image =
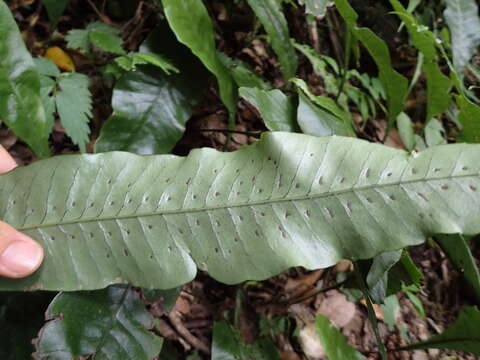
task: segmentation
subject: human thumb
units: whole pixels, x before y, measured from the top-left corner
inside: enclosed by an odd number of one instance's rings
[[[0,221],[0,276],[12,278],[20,278],[28,276],[37,270],[43,261],[44,255],[42,247],[32,239],[25,235],[6,223]]]

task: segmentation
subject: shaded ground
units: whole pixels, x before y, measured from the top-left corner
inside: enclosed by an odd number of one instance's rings
[[[155,331],[170,341],[170,345],[179,351],[182,359],[197,349],[203,358],[209,358],[206,353],[210,347],[213,321],[222,320],[226,314],[236,314],[238,326],[243,338],[248,342],[257,338],[267,322],[281,331],[272,335],[284,360],[306,359],[305,353],[316,356],[322,353],[309,326],[317,314],[325,314],[340,328],[350,343],[371,359],[377,359],[375,340],[363,305],[350,303],[337,288],[322,293],[317,290],[333,285],[338,273],[348,273],[351,267],[347,263],[333,268],[309,272],[297,267],[265,282],[228,286],[219,283],[201,273],[194,282],[185,285],[173,311],[167,314],[162,311],[161,302],[149,305],[150,312],[158,319]],[[404,346],[408,343],[406,337],[413,341],[422,340],[440,332],[453,322],[460,308],[464,305],[473,303],[464,285],[461,274],[455,270],[440,250],[430,243],[410,249],[415,262],[422,270],[425,277],[423,292],[420,296],[427,315],[423,319],[406,296],[400,295],[401,310],[396,323],[405,329],[404,336],[398,331],[389,331],[384,323],[380,321],[380,329],[385,343],[390,350]],[[136,49],[157,22],[157,15],[151,3],[139,1],[130,16],[113,16],[101,1],[87,1],[73,0],[59,23],[58,30],[49,38],[49,23],[38,1],[18,0],[10,3],[29,47],[34,54],[39,55],[51,44],[63,45],[66,32],[72,28],[82,28],[89,22],[101,18],[122,27],[130,49]],[[253,21],[251,13],[241,6],[231,13],[222,1],[206,1],[219,34],[218,46],[229,55],[239,58],[251,65],[257,72],[277,85],[281,84],[278,64],[263,39],[251,41]],[[184,136],[173,152],[183,156],[194,148],[207,146],[223,150],[227,138],[226,133],[219,131],[226,128],[226,112],[213,87],[205,91],[204,100],[196,109]],[[296,39],[336,58],[342,59],[342,25],[333,11],[328,19],[332,27],[321,21],[316,31],[307,31],[302,8],[287,7],[287,14],[293,35]],[[397,24],[392,17],[385,17],[386,10],[380,6],[363,6],[362,12],[368,20],[365,25],[369,26],[386,40],[394,53],[395,67],[410,77],[415,69],[415,53],[396,32]],[[90,151],[103,123],[111,113],[110,101],[111,91],[103,82],[95,64],[89,63],[78,54],[71,53],[78,65],[77,70],[91,76],[95,102]],[[236,130],[243,132],[234,135],[227,150],[234,150],[243,145],[254,142],[258,133],[266,130],[256,111],[245,102],[240,102]],[[22,166],[35,160],[33,153],[7,129],[3,125],[0,131],[0,141]],[[412,352],[390,352],[390,359],[476,359],[472,356],[453,352],[431,350]],[[58,122],[50,141],[55,154],[77,152]],[[359,136],[377,142],[383,137],[385,125],[381,118],[370,121]],[[303,58],[299,73],[319,95],[323,91],[323,81],[312,72],[310,65]],[[414,119],[422,118],[424,99],[423,91],[424,85],[421,81],[415,90],[417,96],[407,105]],[[403,147],[398,136],[394,131],[386,142],[392,146]],[[367,59],[360,70],[375,74],[374,66]],[[477,241],[473,249],[476,258],[480,260],[480,247]],[[377,318],[382,321],[384,315],[378,307]],[[355,116],[359,116],[357,109],[351,108]]]

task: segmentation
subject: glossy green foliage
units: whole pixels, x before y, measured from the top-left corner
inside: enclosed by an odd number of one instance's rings
[[[450,29],[452,40],[451,38],[454,65],[457,71],[461,72],[470,61],[480,43],[480,19],[478,11],[478,2],[474,0],[445,0],[446,8],[444,12],[445,19]]]
[[[480,356],[480,311],[475,307],[467,307],[462,310],[459,315],[457,320],[448,328],[443,333],[434,336],[423,342],[406,347],[406,350],[425,349],[432,348],[445,349],[449,349],[469,352]]]
[[[320,341],[329,360],[361,360],[365,359],[360,353],[349,345],[342,333],[331,324],[328,318],[322,315],[318,315],[315,322],[316,329],[318,333]]]
[[[413,44],[424,56],[422,67],[427,79],[427,122],[436,116],[446,111],[450,103],[450,90],[452,86],[452,82],[449,77],[443,74],[438,64],[437,48],[437,40],[434,34],[424,26],[420,25],[417,21],[402,5],[398,0],[389,0],[396,12],[406,25]]]
[[[263,26],[268,35],[270,43],[276,54],[277,55],[282,68],[282,73],[286,81],[295,76],[297,68],[297,57],[295,50],[291,41],[287,21],[282,11],[281,2],[274,0],[247,0],[248,3],[253,10]]]
[[[179,41],[188,47],[217,78],[220,92],[220,96],[223,102],[230,112],[230,124],[233,124],[237,98],[237,89],[231,75],[228,70],[219,58],[215,45],[215,41],[212,21],[202,1],[194,0],[161,0],[164,8],[164,12],[169,24]]]
[[[104,125],[95,146],[95,152],[102,152],[120,150],[141,154],[160,154],[169,153],[183,134],[185,126],[191,115],[193,106],[199,101],[203,92],[207,85],[206,72],[203,67],[187,48],[177,42],[174,36],[164,23],[150,35],[140,48],[140,54],[158,54],[168,59],[181,71],[177,74],[168,74],[152,66],[148,67],[142,66],[135,71],[126,73],[116,84],[113,92],[112,105],[115,113]]]
[[[462,129],[458,140],[467,142],[476,143],[480,143],[480,107],[467,98],[464,94],[456,96],[457,104],[461,112],[458,115],[458,119],[462,126]]]
[[[69,293],[61,293],[56,296],[48,308],[46,315],[48,321],[40,332],[37,344],[37,359],[60,360],[77,359],[81,356],[90,356],[96,360],[107,360],[111,359],[122,360],[150,360],[159,354],[163,340],[147,330],[153,326],[153,318],[145,309],[137,293],[127,286],[113,286],[101,291]]]
[[[358,18],[358,14],[354,10],[349,4],[347,0],[335,0],[336,7],[345,21],[349,29],[353,34],[362,44],[367,50],[377,65],[379,72],[379,77],[385,89],[388,103],[388,118],[389,126],[393,126],[397,117],[404,108],[404,102],[407,94],[408,82],[406,78],[393,69],[389,49],[383,40],[382,40],[369,29],[356,26],[356,22]]]
[[[437,236],[437,241],[440,245],[442,249],[447,255],[452,262],[461,272],[476,298],[479,303],[480,301],[480,272],[476,263],[476,261],[470,249],[468,241],[461,235],[456,234],[454,235],[441,235]]]
[[[239,89],[240,96],[249,102],[258,110],[268,129],[272,131],[279,131],[294,132],[296,129],[296,117],[295,100],[290,96],[286,95],[281,91],[277,89],[271,90],[263,90],[256,88],[246,88],[244,87]]]
[[[261,141],[232,153],[222,153],[206,148],[192,151],[188,157],[164,156],[141,156],[118,152],[94,155],[61,156],[20,168],[0,177],[0,218],[39,241],[46,250],[45,264],[33,276],[22,280],[0,279],[0,289],[55,289],[74,290],[102,288],[111,283],[127,282],[146,288],[171,288],[192,280],[198,267],[223,283],[234,284],[249,279],[258,280],[268,278],[291,266],[303,266],[309,269],[329,267],[342,259],[362,259],[423,242],[426,235],[434,233],[454,233],[475,234],[480,232],[478,205],[480,201],[479,146],[465,144],[445,145],[414,154],[352,138],[334,137],[317,138],[299,134],[274,132],[265,134]]]
[[[245,344],[240,338],[239,333],[225,322],[215,322],[213,329],[212,352],[211,360],[281,360],[274,344],[267,338],[261,338],[251,344]]]
[[[70,0],[43,0],[41,1],[45,7],[47,11],[50,22],[50,26],[51,30],[55,29],[56,26],[60,17],[64,11],[68,4]]]
[[[19,137],[30,145],[37,155],[43,157],[49,155],[48,140],[49,131],[46,127],[46,117],[40,94],[40,78],[31,56],[26,48],[18,28],[7,5],[3,0],[0,3],[0,34],[2,34],[2,41],[0,41],[0,118]]]

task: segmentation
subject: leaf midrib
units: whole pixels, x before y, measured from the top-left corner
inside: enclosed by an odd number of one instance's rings
[[[470,177],[474,178],[479,176],[480,172],[476,174],[470,174],[430,178],[426,178],[403,181],[399,181],[385,184],[375,184],[317,194],[309,196],[305,195],[301,196],[293,196],[288,198],[270,199],[239,204],[223,205],[198,208],[185,208],[174,210],[162,210],[155,212],[137,213],[129,215],[110,216],[95,218],[78,219],[54,223],[48,223],[28,226],[18,227],[18,230],[23,231],[50,227],[93,222],[120,220],[144,217],[169,215],[193,213],[223,209],[246,207],[250,207],[275,203],[281,203],[285,202],[309,200],[339,195],[351,192],[351,193],[373,189],[385,188],[410,184],[434,181],[444,181]]]

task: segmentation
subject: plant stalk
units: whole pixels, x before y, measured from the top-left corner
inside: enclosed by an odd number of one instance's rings
[[[358,263],[354,263],[354,269],[358,284],[365,298],[367,306],[368,317],[373,329],[379,350],[382,360],[388,360],[387,351],[385,346],[382,341],[379,330],[378,326],[378,322],[373,308],[373,303],[370,296],[367,286],[358,267]]]

